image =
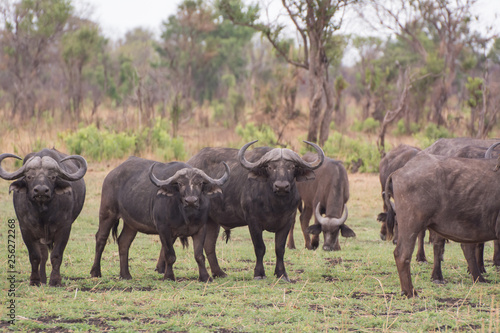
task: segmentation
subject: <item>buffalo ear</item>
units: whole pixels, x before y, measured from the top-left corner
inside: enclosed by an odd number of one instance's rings
[[[356,237],[356,235],[354,231],[349,227],[344,224],[340,226],[341,234],[343,237],[347,238],[352,237]]]
[[[55,184],[55,186],[54,190],[55,194],[60,195],[67,194],[71,194],[72,192],[72,188],[70,183],[62,180],[58,179]]]
[[[310,234],[315,235],[319,235],[321,233],[322,229],[321,225],[319,224],[313,224],[307,228],[307,232]]]
[[[217,185],[209,183],[203,185],[203,192],[208,196],[213,196],[217,195],[222,194],[222,189]]]
[[[299,182],[313,180],[315,179],[315,174],[312,170],[304,168],[300,168],[295,177],[297,182]]]
[[[27,191],[27,185],[23,178],[12,183],[9,187],[9,194],[13,191],[17,192],[18,193],[26,193]]]
[[[170,197],[175,195],[178,191],[178,189],[176,185],[165,185],[167,186],[162,186],[158,189],[157,194],[158,195],[168,196]]]

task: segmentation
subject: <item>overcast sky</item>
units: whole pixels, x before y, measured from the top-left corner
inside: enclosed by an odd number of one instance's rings
[[[183,0],[74,0],[75,7],[79,11],[86,12],[90,19],[99,23],[105,36],[115,40],[124,37],[125,33],[133,28],[140,27],[146,28],[154,32],[158,38],[160,34],[161,23],[166,20],[169,16],[175,14],[178,5]],[[495,17],[495,14],[500,16],[500,0],[478,0],[477,8],[483,21],[489,24],[495,24],[500,27],[500,17]],[[271,15],[275,15],[281,7],[280,5],[281,1],[271,0],[258,0],[262,3],[273,2],[275,5],[271,7]],[[252,3],[257,0],[247,0]]]

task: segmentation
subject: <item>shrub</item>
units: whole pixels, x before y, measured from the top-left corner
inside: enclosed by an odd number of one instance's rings
[[[135,135],[129,135],[125,133],[116,133],[105,130],[100,130],[93,124],[80,129],[74,133],[60,134],[60,136],[64,141],[70,154],[74,154],[81,155],[90,160],[99,161],[115,158],[123,158],[127,154],[133,153],[135,147],[136,139]]]
[[[107,160],[115,158],[121,159],[127,155],[138,155],[147,150],[151,151],[163,161],[184,160],[185,156],[184,143],[182,138],[171,138],[167,131],[168,125],[165,119],[157,118],[152,128],[146,128],[141,132],[137,134],[133,133],[121,132],[116,133],[106,129],[99,130],[94,124],[79,129],[76,133],[60,133],[59,135],[65,143],[70,154],[76,154],[81,155],[90,160],[98,161]]]
[[[358,121],[356,120],[352,126],[352,130],[356,132],[372,133],[376,133],[377,130],[380,126],[380,122],[369,116],[366,120],[362,121]]]
[[[376,144],[364,141],[361,138],[357,139],[352,139],[337,132],[333,132],[323,147],[326,156],[343,161],[346,168],[351,171],[367,172],[374,173],[378,172],[380,157]],[[306,151],[301,151],[302,155]],[[357,164],[361,161],[361,165]]]
[[[256,126],[252,123],[247,123],[244,127],[240,124],[238,124],[235,130],[236,132],[242,139],[245,143],[256,140],[258,140],[260,146],[272,146],[276,144],[277,140],[276,136],[274,132],[268,125],[264,125]]]
[[[420,126],[416,123],[410,123],[409,133],[406,128],[404,119],[400,119],[397,124],[396,128],[393,132],[394,135],[399,136],[417,133],[420,129]]]
[[[429,146],[433,143],[438,139],[443,138],[452,138],[453,136],[447,129],[443,127],[438,127],[435,123],[431,123],[423,130],[425,131],[414,134],[414,136],[418,141],[421,148],[425,148]]]

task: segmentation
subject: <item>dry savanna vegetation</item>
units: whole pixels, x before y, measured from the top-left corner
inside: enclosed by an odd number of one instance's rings
[[[181,1],[175,14],[165,18],[159,38],[143,27],[131,30],[119,41],[105,37],[99,24],[77,10],[72,0],[20,0],[0,2],[0,150],[22,156],[46,147],[83,156],[88,162],[86,204],[74,224],[61,269],[63,287],[29,286],[30,260],[16,220],[8,181],[0,180],[0,275],[3,301],[0,311],[0,328],[5,331],[56,332],[102,331],[223,332],[305,332],[330,331],[433,332],[500,332],[500,304],[499,274],[492,262],[493,244],[485,244],[486,283],[473,283],[459,244],[446,243],[443,266],[445,285],[432,284],[432,245],[425,243],[428,263],[412,263],[412,279],[420,297],[409,299],[400,295],[400,284],[393,256],[394,244],[380,240],[377,214],[383,209],[377,171],[381,155],[403,142],[423,149],[440,137],[499,138],[498,113],[500,109],[500,41],[493,27],[473,25],[486,22],[472,14],[482,2],[477,0],[437,1],[377,0],[281,1],[297,40],[290,39],[284,26],[261,17],[264,7],[237,0]],[[199,282],[192,246],[185,249],[176,242],[175,282],[165,280],[154,270],[161,246],[158,236],[138,234],[129,252],[132,280],[119,280],[118,246],[110,238],[102,258],[102,278],[91,278],[102,183],[107,174],[130,155],[166,162],[187,160],[204,147],[240,147],[251,140],[260,140],[255,146],[287,147],[303,155],[307,151],[303,139],[320,144],[326,155],[342,161],[349,173],[350,191],[348,224],[358,237],[341,239],[341,251],[306,250],[299,227],[294,232],[297,249],[285,251],[285,263],[291,282],[287,283],[272,276],[275,260],[273,233],[265,233],[267,279],[253,280],[255,255],[247,227],[235,228],[228,243],[220,237],[217,246],[218,260],[229,276],[206,283]],[[354,17],[360,28],[375,32],[390,32],[390,36],[344,33],[340,28],[348,17]],[[10,171],[21,165],[9,158],[1,165]],[[14,254],[8,246],[8,234],[16,234]],[[8,255],[15,254],[15,267],[11,269]],[[356,55],[345,61],[346,50]]]

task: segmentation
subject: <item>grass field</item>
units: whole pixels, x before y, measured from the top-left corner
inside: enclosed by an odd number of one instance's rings
[[[273,275],[275,261],[273,233],[264,233],[267,249],[265,260],[268,279],[253,281],[254,254],[247,228],[235,228],[228,244],[220,240],[217,247],[219,260],[229,276],[206,284],[197,281],[198,273],[191,244],[188,249],[182,249],[180,242],[176,243],[177,261],[174,266],[177,282],[162,281],[162,276],[154,271],[160,246],[158,237],[139,234],[132,245],[130,256],[130,268],[133,280],[119,280],[119,262],[117,245],[111,240],[103,253],[102,278],[89,278],[93,260],[102,180],[114,165],[101,164],[90,167],[85,178],[87,185],[86,205],[74,226],[61,268],[63,287],[29,287],[30,268],[27,251],[16,223],[15,325],[9,325],[9,282],[7,274],[7,249],[8,219],[15,217],[7,181],[0,181],[0,237],[2,300],[0,328],[4,331],[72,332],[83,331],[123,331],[256,332],[379,331],[402,332],[437,331],[500,332],[499,304],[500,300],[499,275],[492,265],[493,246],[488,242],[485,251],[488,284],[472,284],[459,244],[451,243],[446,246],[443,271],[447,284],[437,286],[430,281],[432,263],[412,263],[413,282],[419,293],[419,298],[409,299],[400,296],[400,285],[393,257],[393,244],[379,240],[379,224],[375,219],[381,208],[380,189],[377,174],[349,174],[351,193],[348,224],[357,234],[356,239],[342,239],[341,252],[309,251],[304,249],[301,232],[296,227],[295,236],[298,249],[285,251],[285,262],[291,284],[278,280]],[[432,247],[426,243],[427,258],[432,262]]]

